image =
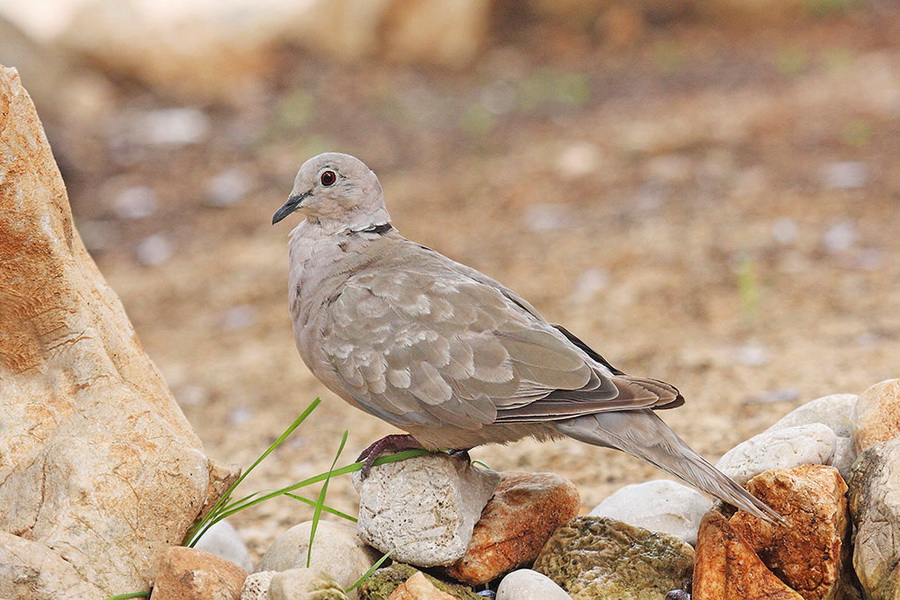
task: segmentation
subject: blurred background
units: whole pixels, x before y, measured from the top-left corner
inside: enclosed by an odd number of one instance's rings
[[[325,400],[305,425],[247,481],[247,493],[327,471],[345,428],[350,431],[344,464],[390,427],[341,403],[309,376],[293,345],[286,300],[288,223],[269,225],[303,160],[328,149],[357,155],[380,175],[395,225],[407,236],[496,277],[528,298],[551,320],[564,324],[624,371],[668,380],[682,389],[688,404],[661,416],[711,460],[800,404],[831,392],[859,393],[872,384],[900,373],[900,6],[896,0],[227,0],[1,0],[0,63],[17,67],[38,108],[65,178],[79,231],[212,457],[247,466],[318,395]],[[663,476],[634,458],[572,442],[542,444],[526,441],[506,447],[484,447],[472,453],[495,468],[557,472],[576,482],[587,510],[621,485]],[[235,523],[257,553],[289,525],[309,518],[311,510],[285,499],[239,514]],[[352,513],[356,497],[346,477],[330,486],[329,503]]]

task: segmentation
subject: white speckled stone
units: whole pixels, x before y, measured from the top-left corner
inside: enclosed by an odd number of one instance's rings
[[[588,515],[607,517],[649,530],[673,535],[693,545],[696,544],[697,534],[702,517],[711,506],[711,501],[694,489],[673,481],[665,480],[656,480],[639,484],[625,486],[608,497],[591,511]]]
[[[838,469],[844,479],[849,479],[852,465],[856,459],[857,453],[853,443],[853,415],[859,396],[852,394],[831,394],[808,402],[800,406],[769,427],[768,431],[812,423],[821,423],[830,427],[837,435],[835,452],[831,465]]]
[[[837,439],[835,432],[828,426],[820,423],[811,423],[803,425],[768,430],[736,446],[727,452],[715,466],[742,485],[759,473],[775,469],[787,469],[806,464],[831,465],[834,457]]]
[[[368,477],[363,480],[356,473],[353,480],[360,497],[358,529],[362,538],[383,552],[392,551],[392,560],[422,567],[453,564],[464,555],[471,540],[475,523],[500,481],[500,475],[496,472],[477,468],[462,460],[445,454],[427,454],[410,459],[374,467]]]
[[[529,569],[520,569],[507,574],[501,581],[497,591],[496,600],[571,600],[571,596],[547,576]]]

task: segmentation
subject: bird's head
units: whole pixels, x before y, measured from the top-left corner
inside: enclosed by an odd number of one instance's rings
[[[350,155],[338,153],[324,153],[309,159],[300,168],[287,201],[273,216],[273,225],[293,212],[300,212],[310,221],[330,224],[338,228],[361,229],[390,222],[390,218],[384,205],[383,193],[377,177],[362,161]]]

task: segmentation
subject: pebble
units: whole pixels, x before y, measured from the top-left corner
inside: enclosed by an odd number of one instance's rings
[[[206,531],[202,538],[194,545],[195,549],[204,550],[234,563],[249,572],[252,568],[249,551],[236,530],[226,519],[216,523]]]
[[[720,470],[742,485],[760,473],[774,469],[785,469],[806,464],[820,464],[829,465],[834,457],[837,437],[834,431],[826,425],[819,423],[812,423],[803,425],[768,430],[739,444],[727,452],[716,465]]]
[[[711,507],[711,501],[694,489],[670,480],[656,480],[638,484],[625,486],[608,497],[590,512],[588,516],[606,517],[627,523],[631,525],[652,531],[665,533],[679,538],[692,545],[696,544],[698,528],[705,512]]]
[[[562,588],[547,576],[530,569],[520,569],[510,573],[501,580],[496,595],[496,600],[571,600],[571,596]]]
[[[149,266],[157,266],[162,264],[169,260],[174,253],[174,246],[164,234],[153,234],[141,240],[137,246],[135,251],[137,259],[141,264]]]

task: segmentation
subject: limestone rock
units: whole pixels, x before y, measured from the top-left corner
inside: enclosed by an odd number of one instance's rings
[[[209,552],[232,562],[249,572],[252,568],[252,564],[247,547],[241,539],[236,529],[226,520],[222,520],[211,526],[194,546],[195,548]]]
[[[440,590],[429,581],[423,573],[419,572],[412,576],[394,590],[387,600],[455,600],[453,596]]]
[[[656,480],[638,484],[625,486],[612,494],[590,512],[588,516],[600,516],[610,518],[652,531],[673,535],[693,545],[697,543],[697,533],[702,516],[711,508],[711,501],[694,489],[670,480]]]
[[[355,583],[380,557],[378,553],[364,544],[353,526],[329,521],[319,521],[311,555],[310,568],[330,574],[341,587],[345,589]],[[312,521],[296,525],[280,536],[265,553],[259,562],[257,571],[284,571],[289,569],[306,567]],[[355,590],[348,595],[352,599],[356,597]]]
[[[830,464],[836,468],[845,480],[849,478],[852,465],[856,458],[857,453],[853,444],[854,420],[854,411],[859,396],[852,394],[832,394],[808,402],[795,409],[769,427],[767,431],[812,423],[821,423],[831,428],[837,436],[834,456]]]
[[[900,599],[900,437],[892,440],[871,445],[862,452],[854,466],[849,488],[850,509],[855,527],[853,559],[853,565],[863,589],[865,599],[892,600]]]
[[[234,563],[204,551],[186,547],[174,546],[162,552],[157,559],[152,571],[152,600],[236,600],[240,598],[242,586],[247,576],[247,572]]]
[[[770,571],[743,538],[733,529],[724,516],[716,511],[709,511],[701,523],[698,539],[696,563],[693,575],[692,600],[803,600],[802,596],[782,582]]]
[[[39,572],[37,592],[32,580],[0,580],[0,597],[35,600],[98,597],[146,588],[151,558],[170,545],[179,543],[198,514],[208,509],[238,473],[210,462],[154,365],[144,353],[118,299],[101,276],[74,229],[66,191],[33,106],[14,69],[0,68],[0,307],[0,405],[4,406],[0,442],[0,506],[16,508],[0,511],[0,529],[28,541],[29,554],[17,554],[7,562],[17,545],[5,537],[0,573],[12,565]],[[103,591],[85,595],[73,584],[51,594],[51,569],[65,565],[60,580],[71,581],[73,572],[89,588]]]
[[[574,485],[566,479],[551,473],[534,473],[504,472],[496,490],[482,512],[481,517],[475,526],[471,541],[465,555],[444,571],[452,578],[471,585],[487,583],[514,568],[534,561],[544,544],[556,529],[577,515],[580,504],[580,497]]]
[[[900,436],[900,379],[892,379],[883,381],[870,387],[859,397],[854,416],[854,441],[856,450],[860,452],[875,443],[886,441]]]
[[[690,545],[676,537],[652,532],[606,518],[581,516],[576,518],[557,530],[544,547],[534,564],[534,570],[547,575],[569,593],[574,600],[602,599],[635,600],[658,600],[670,590],[680,587],[691,574],[694,552]]]
[[[359,600],[387,600],[396,589],[413,576],[420,572],[412,566],[400,563],[395,563],[389,567],[379,569],[372,576],[362,583],[358,589],[359,593]],[[424,574],[428,581],[439,590],[448,594],[454,598],[461,600],[483,600],[476,594],[468,587],[439,580],[429,575]]]
[[[547,576],[529,569],[520,569],[507,574],[501,581],[497,590],[496,600],[571,600],[569,594]]]
[[[828,600],[846,598],[848,589],[849,545],[850,524],[846,498],[847,486],[834,467],[818,465],[804,465],[793,469],[765,472],[748,481],[748,490],[777,511],[789,523],[789,527],[768,523],[741,511],[733,516],[730,523],[736,532],[741,535],[769,569],[784,582],[807,600]]]
[[[241,590],[240,600],[269,600],[269,590],[272,580],[277,573],[276,571],[258,571],[249,575],[245,580]]]
[[[834,456],[837,436],[831,428],[821,423],[812,423],[803,425],[768,430],[741,443],[730,450],[720,459],[716,467],[742,485],[759,473],[776,469],[785,469],[804,464],[830,464]]]
[[[360,497],[359,519],[357,525],[361,537],[382,552],[392,551],[391,559],[423,567],[452,564],[463,556],[471,540],[474,527],[500,479],[496,472],[480,469],[454,457],[438,452],[375,467],[364,480],[356,473],[353,480]]]
[[[293,568],[275,574],[271,580],[268,595],[268,600],[347,600],[347,596],[343,590],[331,576],[321,571],[311,568]]]

